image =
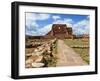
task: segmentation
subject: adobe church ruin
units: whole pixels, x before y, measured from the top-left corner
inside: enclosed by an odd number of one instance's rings
[[[52,27],[51,31],[47,33],[44,37],[45,38],[55,38],[62,39],[69,38],[73,38],[73,33],[72,35],[73,32],[71,27],[67,27],[67,25],[65,24],[53,24]]]
[[[32,39],[50,39],[54,38],[61,39],[67,39],[65,38],[71,39],[69,38],[74,39],[72,38],[76,36],[73,35],[73,31],[71,27],[67,27],[67,25],[65,24],[53,24],[52,27],[51,31],[46,34],[47,35],[41,36],[26,36],[26,40],[27,38]]]

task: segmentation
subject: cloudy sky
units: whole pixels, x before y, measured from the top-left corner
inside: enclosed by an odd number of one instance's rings
[[[52,28],[52,24],[65,24],[69,27],[72,27],[73,31],[73,34],[79,35],[84,34],[89,34],[89,20],[90,20],[88,15],[81,15],[67,14],[62,14],[48,13],[38,13],[30,12],[26,12],[25,15],[26,20],[26,24],[25,25],[26,28],[25,32],[26,30],[26,35],[37,36],[39,36],[47,34],[51,29]]]

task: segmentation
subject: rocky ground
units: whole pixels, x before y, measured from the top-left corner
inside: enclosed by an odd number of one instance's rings
[[[55,64],[56,61],[55,50],[56,39],[54,39],[52,40],[41,43],[42,44],[36,47],[33,46],[36,46],[37,43],[35,41],[34,45],[31,46],[35,48],[32,48],[31,52],[26,52],[26,56],[24,57],[26,57],[25,62],[25,67],[27,68],[42,67],[48,67],[55,66],[56,62]]]
[[[65,44],[63,40],[51,39],[53,40],[43,41],[42,39],[41,43],[39,39],[39,41],[37,40],[36,40],[33,42],[32,42],[31,46],[30,45],[28,49],[27,47],[26,50],[25,63],[25,67],[28,68],[36,68],[45,67],[49,67],[64,66],[72,66],[83,65],[87,65],[87,64],[81,57],[81,56],[74,51],[73,48],[72,48]],[[31,49],[30,47],[32,47]]]

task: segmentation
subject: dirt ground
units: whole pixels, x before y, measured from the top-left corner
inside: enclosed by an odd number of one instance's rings
[[[83,60],[80,56],[80,55],[76,53],[73,49],[66,45],[63,40],[58,40],[57,51],[58,55],[57,56],[58,60],[57,61],[57,65],[55,66],[76,66],[80,65],[78,66],[83,65],[87,65],[87,63],[83,61]]]

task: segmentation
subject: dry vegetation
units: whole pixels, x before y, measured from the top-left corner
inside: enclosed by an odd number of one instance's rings
[[[89,65],[89,39],[73,39],[75,40],[70,39],[66,39],[64,40],[65,44],[66,44],[73,48],[79,55],[80,53],[80,55],[84,61],[86,61]]]
[[[38,67],[36,68],[45,67],[55,67],[57,63],[57,39],[28,39],[26,40],[25,57],[25,67],[28,68],[34,68]],[[86,40],[80,39],[64,39],[65,44],[66,44],[71,47],[79,54],[80,54],[80,55],[84,61],[86,61],[89,65],[89,40],[85,39]]]
[[[26,46],[25,53],[26,51],[25,55],[26,53],[25,58],[25,67],[27,68],[42,67],[51,67],[56,66],[56,58],[57,60],[56,56],[57,50],[56,51],[57,47],[56,49],[57,45],[57,40],[55,39],[49,40],[51,39],[28,39],[26,42]]]

